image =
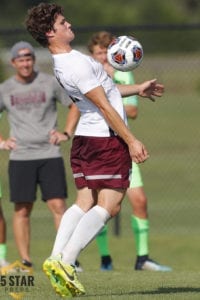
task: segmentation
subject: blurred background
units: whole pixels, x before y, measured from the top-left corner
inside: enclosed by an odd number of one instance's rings
[[[200,191],[200,169],[199,154],[200,144],[199,115],[200,93],[200,1],[196,0],[170,0],[166,1],[154,0],[79,0],[67,1],[53,1],[63,6],[66,18],[70,22],[76,34],[73,44],[75,48],[87,53],[86,45],[91,34],[100,30],[107,30],[117,35],[133,35],[142,43],[144,51],[144,59],[139,68],[134,71],[134,75],[137,82],[154,78],[165,85],[165,95],[154,103],[145,99],[140,99],[138,119],[131,123],[131,128],[137,137],[144,142],[150,153],[150,159],[141,166],[144,182],[144,187],[148,198],[150,225],[150,243],[153,255],[163,260],[162,253],[170,253],[164,262],[180,269],[183,263],[193,269],[197,268],[195,262],[187,258],[194,256],[198,258],[200,247],[199,235],[200,215],[200,203],[199,199]],[[39,47],[27,33],[23,24],[27,9],[41,1],[21,0],[1,0],[0,23],[0,81],[4,80],[14,73],[10,65],[10,47],[19,40],[27,40],[36,48],[36,63],[39,70],[52,73],[52,62],[51,57],[47,50]],[[51,216],[46,207],[40,200],[40,192],[32,216],[32,238],[43,246],[44,237],[49,241],[49,250],[55,233]],[[0,156],[0,178],[3,190],[3,205],[8,225],[8,243],[12,248],[13,244],[11,221],[13,207],[9,200],[8,177],[7,173],[8,153],[1,151]],[[115,228],[116,220],[112,221],[109,227],[111,238],[111,242],[120,239],[126,240],[134,253],[133,240],[130,223],[131,207],[125,198],[119,220],[119,230],[117,237]],[[73,203],[76,193],[69,163],[70,143],[62,145],[63,155],[66,163],[69,192],[69,204]],[[9,133],[6,112],[0,122],[0,131],[5,138]],[[58,126],[62,132],[67,111],[59,106],[59,122]],[[15,252],[10,254],[11,258],[17,255]],[[128,259],[135,255],[131,254]]]

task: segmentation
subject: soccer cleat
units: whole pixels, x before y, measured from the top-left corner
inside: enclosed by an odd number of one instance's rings
[[[9,265],[10,265],[10,263],[4,259],[1,259],[0,262],[0,268],[5,267]]]
[[[24,297],[24,293],[16,293],[12,292],[8,294],[14,299],[17,300],[22,300]]]
[[[109,271],[113,270],[112,259],[110,255],[104,255],[106,256],[101,256],[101,265],[100,270],[103,271]]]
[[[34,266],[33,265],[31,262],[24,259],[22,261],[23,266],[24,265],[30,267]]]
[[[83,272],[83,269],[79,261],[77,259],[75,262],[75,269],[77,273]]]
[[[66,265],[62,262],[60,258],[49,258],[44,262],[43,267],[43,269],[47,276],[49,277],[51,284],[56,292],[57,293],[61,296],[64,297],[72,297],[81,295],[85,294],[85,290],[81,283],[77,279],[75,267],[70,265]]]
[[[68,289],[67,289],[65,285],[65,281],[58,276],[57,275],[55,271],[55,270],[52,269],[52,262],[54,259],[50,257],[51,258],[46,259],[43,265],[43,271],[45,272],[49,279],[52,286],[57,294],[58,294],[62,297],[72,297],[72,295]],[[57,259],[61,259],[60,255],[59,257],[58,255]]]
[[[112,263],[104,264],[102,262],[100,270],[103,271],[112,271],[113,269]]]
[[[0,269],[0,273],[1,275],[5,275],[13,273],[17,273],[32,274],[33,272],[33,271],[32,267],[29,267],[25,265],[21,262],[17,260],[13,263],[8,265],[1,268]]]
[[[164,265],[160,265],[160,264],[156,262],[151,259],[147,258],[149,259],[143,260],[141,260],[137,259],[135,266],[135,270],[141,270],[158,271],[164,271],[162,272],[172,271],[172,268]]]

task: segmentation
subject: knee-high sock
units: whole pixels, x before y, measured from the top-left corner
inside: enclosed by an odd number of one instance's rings
[[[104,226],[102,230],[100,232],[96,237],[96,240],[100,256],[109,256],[110,254],[108,240],[108,229],[107,225],[105,226]]]
[[[0,244],[0,260],[6,259],[7,249],[7,245],[5,243],[1,243],[3,244]]]
[[[82,217],[84,216],[85,212],[81,209],[75,204],[68,209],[67,209],[62,218],[60,223],[56,237],[53,248],[51,256],[55,256],[62,252],[62,251],[68,242],[73,232]]]
[[[70,264],[74,264],[74,263],[82,249],[84,249],[95,237],[102,229],[110,217],[110,216],[107,210],[100,206],[96,205],[91,209],[82,217],[70,239],[66,246],[62,252],[63,256],[63,261],[66,263]]]
[[[131,218],[131,224],[135,239],[137,255],[139,256],[148,255],[149,251],[148,246],[149,226],[149,222],[148,219],[142,219],[132,215]]]

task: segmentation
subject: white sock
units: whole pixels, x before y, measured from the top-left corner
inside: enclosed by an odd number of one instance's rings
[[[101,230],[109,219],[110,219],[110,216],[107,210],[100,206],[96,205],[91,209],[82,217],[67,244],[62,252],[63,256],[63,259],[64,263],[70,264],[74,264],[78,256],[82,249],[84,249],[95,237]]]
[[[61,253],[64,248],[68,242],[77,225],[82,217],[83,217],[85,213],[78,205],[74,204],[68,209],[67,209],[62,218],[60,223],[56,237],[53,248],[51,256],[55,256]]]

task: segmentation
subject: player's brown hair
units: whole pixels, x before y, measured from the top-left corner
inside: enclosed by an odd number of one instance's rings
[[[25,20],[25,24],[26,28],[33,38],[44,47],[48,47],[48,39],[46,35],[47,32],[54,29],[54,24],[58,15],[60,14],[63,15],[63,8],[60,6],[56,4],[40,3],[39,5],[35,6],[28,10],[26,19]]]
[[[95,33],[94,33],[88,42],[88,49],[91,54],[93,53],[93,49],[95,45],[98,45],[103,48],[107,48],[110,43],[115,37],[112,33],[105,31],[100,31]]]

